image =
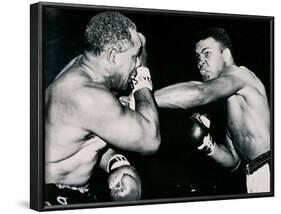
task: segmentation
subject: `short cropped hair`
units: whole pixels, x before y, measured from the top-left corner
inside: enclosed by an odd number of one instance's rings
[[[223,28],[215,27],[209,27],[202,31],[197,34],[196,39],[198,41],[209,38],[210,37],[214,39],[218,42],[219,42],[222,48],[222,49],[229,48],[232,54],[233,50],[232,47],[232,43],[229,36]]]
[[[88,24],[86,28],[84,39],[85,39],[85,49],[91,53],[96,56],[100,55],[108,47],[114,47],[121,52],[133,45],[133,42],[131,36],[130,29],[135,31],[136,27],[135,24],[128,18],[121,14],[117,12],[104,12],[96,15],[92,17]]]

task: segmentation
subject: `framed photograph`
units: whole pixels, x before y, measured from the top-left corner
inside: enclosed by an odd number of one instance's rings
[[[274,30],[274,17],[266,16],[210,13],[70,4],[40,2],[30,6],[30,99],[31,131],[30,148],[30,208],[38,211],[167,203],[274,196]]]

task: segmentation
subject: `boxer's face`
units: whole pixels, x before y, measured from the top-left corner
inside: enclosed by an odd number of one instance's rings
[[[131,31],[133,46],[131,45],[126,51],[122,52],[116,54],[117,68],[119,79],[120,85],[119,83],[119,88],[125,90],[128,86],[130,78],[133,74],[136,68],[140,66],[139,53],[141,46],[141,42],[138,35],[136,31],[134,30],[135,31]]]
[[[224,65],[223,51],[222,50],[221,46],[217,41],[210,37],[209,38],[201,40],[197,43],[195,49],[197,61],[197,66],[199,70],[202,77],[203,81],[206,81],[217,77],[223,69]]]

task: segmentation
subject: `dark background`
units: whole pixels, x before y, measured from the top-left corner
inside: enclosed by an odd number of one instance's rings
[[[268,20],[261,18],[245,16],[229,16],[214,14],[207,14],[157,11],[117,10],[130,18],[137,26],[138,30],[144,34],[147,40],[148,64],[153,79],[154,89],[158,89],[165,86],[180,82],[192,80],[200,80],[199,73],[196,68],[194,53],[194,35],[199,29],[214,26],[223,27],[229,34],[233,44],[234,58],[237,65],[244,65],[254,72],[261,80],[266,87],[269,100],[271,100],[270,85],[270,26]],[[159,109],[161,134],[162,138],[161,147],[155,155],[143,157],[137,154],[127,153],[131,162],[135,165],[142,178],[143,192],[143,199],[173,198],[194,196],[240,194],[246,193],[245,184],[245,178],[242,167],[235,172],[231,173],[218,166],[211,160],[201,155],[190,146],[186,134],[187,119],[192,113],[197,112],[206,113],[211,117],[215,136],[217,143],[223,143],[225,134],[224,107],[224,100],[204,106],[187,110]],[[83,37],[85,28],[92,15],[110,9],[77,9],[61,7],[47,7],[44,11],[43,47],[44,89],[49,85],[64,66],[73,58],[83,52]],[[94,189],[100,196],[101,200],[107,200],[105,188],[106,175],[96,169],[93,176]]]

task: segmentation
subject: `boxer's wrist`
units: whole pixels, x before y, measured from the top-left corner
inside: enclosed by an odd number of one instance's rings
[[[120,154],[116,154],[112,156],[108,162],[107,167],[107,172],[109,173],[115,169],[116,169],[123,166],[130,166],[130,164],[126,157]]]
[[[203,142],[200,146],[197,147],[198,150],[207,155],[210,156],[213,154],[216,146],[216,143],[215,143],[209,133],[208,135],[204,137]]]
[[[152,91],[153,87],[152,85],[151,76],[148,68],[146,67],[140,67],[135,71],[137,71],[135,76],[131,78],[132,80],[132,90],[133,88],[132,94],[133,94],[137,91],[143,88],[147,88]]]

